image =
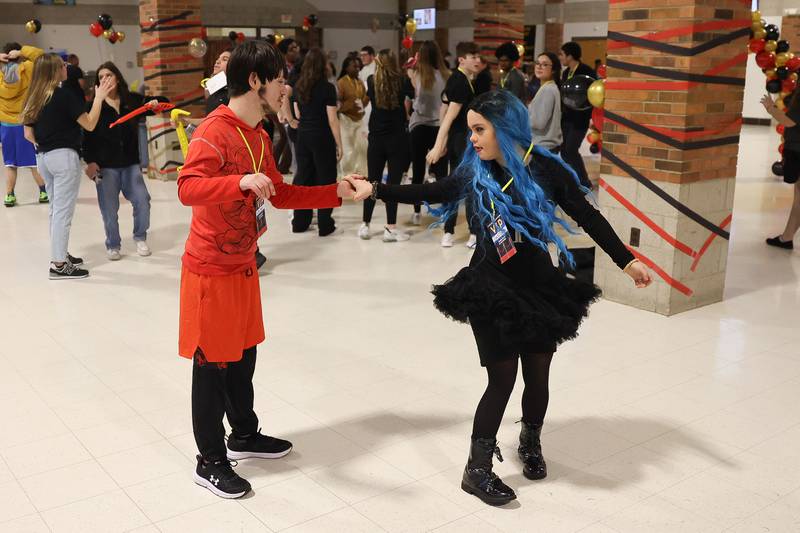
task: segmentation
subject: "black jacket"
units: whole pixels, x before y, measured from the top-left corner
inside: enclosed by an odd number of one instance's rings
[[[562,124],[568,123],[579,129],[588,129],[589,123],[591,119],[592,111],[591,105],[587,110],[581,111],[572,110],[566,106],[562,106]],[[583,75],[596,79],[597,75],[593,69],[584,63],[580,63],[576,69],[574,76]],[[561,81],[562,87],[571,76],[569,67],[562,72]]]

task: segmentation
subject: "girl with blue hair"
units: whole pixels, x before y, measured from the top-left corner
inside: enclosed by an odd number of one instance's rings
[[[634,258],[599,211],[587,201],[574,171],[552,152],[532,144],[527,111],[521,101],[507,91],[493,91],[479,96],[469,105],[468,124],[471,136],[462,162],[452,175],[435,183],[403,186],[373,183],[372,198],[410,204],[423,201],[445,204],[439,213],[444,221],[456,210],[460,199],[473,203],[477,227],[484,229],[470,263],[444,284],[433,286],[434,304],[446,316],[472,326],[482,365],[488,370],[488,385],[474,417],[471,450],[460,487],[491,505],[502,505],[516,498],[514,491],[492,472],[492,453],[502,460],[495,438],[517,376],[518,361],[521,360],[525,388],[522,398],[522,424],[518,452],[524,464],[523,475],[532,480],[546,477],[546,465],[541,453],[540,436],[549,397],[548,386],[550,361],[559,343],[574,338],[590,304],[601,295],[599,288],[565,273],[573,264],[572,256],[553,226],[570,227],[557,213],[557,206],[574,219],[635,282],[636,287],[645,287],[652,282],[647,268]],[[555,265],[547,247],[555,248],[561,268]]]

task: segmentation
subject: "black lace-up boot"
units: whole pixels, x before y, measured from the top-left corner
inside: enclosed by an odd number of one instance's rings
[[[496,439],[478,438],[472,438],[470,454],[462,479],[461,488],[466,492],[476,496],[489,505],[503,505],[517,498],[514,490],[505,485],[502,481],[493,471],[493,462],[492,455],[496,454],[499,461],[503,461]]]
[[[542,454],[540,439],[542,424],[536,425],[521,421],[521,430],[519,442],[518,454],[524,465],[523,473],[526,478],[533,480],[544,479],[547,475],[547,469],[545,461]]]

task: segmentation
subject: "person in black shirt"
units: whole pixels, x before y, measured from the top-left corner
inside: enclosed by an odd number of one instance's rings
[[[320,48],[315,47],[310,49],[303,61],[300,74],[293,94],[295,114],[299,116],[298,135],[296,146],[297,154],[297,171],[292,182],[296,185],[328,185],[336,182],[337,174],[337,163],[342,155],[340,130],[337,112],[337,98],[335,86],[326,79],[326,56]],[[326,236],[334,232],[336,228],[331,209],[319,209],[317,212],[319,236]],[[298,233],[306,231],[312,222],[312,210],[295,210],[292,222],[293,232]]]
[[[395,55],[390,49],[382,49],[375,58],[376,72],[367,78],[367,95],[373,106],[369,121],[368,148],[367,157],[368,179],[373,182],[381,182],[384,168],[388,165],[388,183],[399,184],[402,179],[403,171],[408,167],[409,155],[409,145],[405,104],[406,98],[413,99],[414,91],[408,79],[400,69]],[[409,234],[396,229],[397,204],[393,202],[386,202],[387,223],[383,232],[383,242],[395,242],[409,240]],[[375,200],[366,199],[363,208],[363,222],[357,234],[363,239],[370,239],[369,228],[375,204]]]
[[[99,120],[94,130],[85,134],[83,145],[83,158],[87,164],[86,175],[95,182],[99,205],[103,220],[106,238],[105,243],[108,259],[114,261],[121,259],[121,241],[118,218],[120,191],[133,205],[133,236],[139,256],[149,256],[151,252],[146,242],[150,221],[150,197],[139,164],[138,125],[136,120],[129,120],[110,129],[110,125],[121,117],[145,104],[143,95],[129,91],[123,76],[114,63],[106,62],[98,67],[96,86],[107,78],[112,80],[114,88],[103,101]]]
[[[460,164],[467,142],[467,107],[474,97],[480,94],[474,81],[480,69],[480,59],[478,46],[473,42],[462,42],[457,45],[458,68],[447,81],[443,95],[443,102],[447,105],[434,146],[427,156],[428,163],[433,165],[446,154],[452,171]],[[441,246],[452,247],[454,243],[454,232],[458,215],[454,215],[446,221]],[[472,205],[467,201],[467,220],[470,227],[470,238],[467,244],[471,249],[475,247],[476,231],[473,220]]]
[[[561,149],[562,158],[575,170],[579,177],[583,186],[591,189],[591,184],[582,157],[579,152],[580,147],[587,133],[592,113],[592,108],[580,111],[563,106],[562,119],[562,125],[563,143]],[[561,46],[558,56],[561,63],[567,67],[562,73],[561,82],[562,86],[575,75],[585,75],[596,79],[596,74],[592,68],[580,61],[582,53],[580,44],[570,41]]]
[[[50,279],[77,279],[89,277],[88,271],[77,266],[83,263],[82,259],[71,256],[68,252],[69,235],[80,183],[81,167],[79,153],[81,146],[81,127],[91,132],[98,122],[103,101],[114,87],[112,79],[104,79],[96,89],[94,101],[89,112],[85,112],[85,104],[71,91],[58,86],[67,78],[66,64],[57,54],[45,54],[36,61],[31,85],[22,114],[22,121],[25,126],[25,137],[37,147],[37,165],[45,181],[50,202],[49,218],[51,247]]]
[[[784,127],[783,162],[783,178],[785,182],[794,184],[794,194],[792,206],[783,234],[765,240],[768,245],[790,250],[793,249],[793,239],[800,226],[800,87],[797,87],[792,94],[783,100],[789,104],[785,112],[778,108],[769,96],[765,95],[761,101],[767,111],[778,123]]]
[[[498,47],[495,52],[498,62],[498,67],[500,71],[499,84],[499,89],[506,90],[518,97],[523,103],[527,101],[527,92],[525,78],[521,71],[515,67],[515,63],[520,59],[519,52],[516,45],[512,42],[506,42]]]
[[[475,92],[477,95],[482,94],[491,90],[493,81],[490,67],[484,56],[479,56],[479,71],[476,76],[475,81]]]

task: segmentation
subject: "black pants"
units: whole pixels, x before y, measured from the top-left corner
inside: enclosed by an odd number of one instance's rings
[[[209,363],[199,348],[195,354],[193,362],[192,387],[192,417],[194,437],[201,456],[208,461],[223,460],[226,456],[225,433],[222,416],[227,415],[228,420],[234,434],[243,436],[258,432],[258,419],[253,409],[254,393],[252,380],[256,362],[256,346],[243,350],[242,360],[236,362],[222,363]]]
[[[410,134],[412,165],[412,183],[417,184],[423,183],[425,174],[427,153],[431,150],[435,143],[439,128],[435,126],[421,125],[417,125],[411,130]],[[447,176],[448,161],[444,158],[429,167],[430,173],[438,178]],[[419,214],[421,210],[421,204],[414,204],[414,211]]]
[[[518,358],[510,358],[486,365],[488,380],[487,387],[478,405],[473,423],[473,438],[495,438],[502,420],[507,404],[517,378]],[[542,425],[549,402],[549,373],[553,352],[525,354],[521,356],[523,376],[525,386],[522,398],[522,420],[530,424]]]
[[[394,185],[400,184],[403,173],[408,168],[408,137],[406,131],[383,135],[369,134],[368,139],[367,161],[368,171],[368,179],[372,182],[381,182],[384,168],[388,165],[388,183]],[[376,202],[369,198],[363,201],[363,222],[370,223]],[[397,202],[385,202],[388,225],[396,224],[397,214]]]
[[[578,151],[588,130],[588,125],[582,123],[578,124],[567,121],[562,121],[562,127],[563,143],[561,149],[561,155],[565,162],[571,166],[575,171],[580,179],[582,185],[588,188],[592,187],[582,157]]]
[[[448,138],[448,146],[447,155],[450,167],[450,173],[454,172],[456,168],[461,162],[466,146],[466,132],[452,132]],[[477,234],[477,221],[475,218],[474,207],[470,201],[465,202],[467,221],[470,234]],[[444,232],[454,234],[457,222],[458,214],[456,213],[446,220]]]
[[[296,145],[297,169],[293,182],[295,185],[312,186],[328,185],[336,182],[337,174],[336,143],[330,131],[327,129],[323,131],[315,132],[299,131]],[[333,209],[320,209],[317,211],[318,217],[318,228],[320,235],[326,235],[333,232],[335,225],[332,215]],[[293,232],[305,232],[310,226],[312,218],[312,210],[295,210],[292,223]]]

